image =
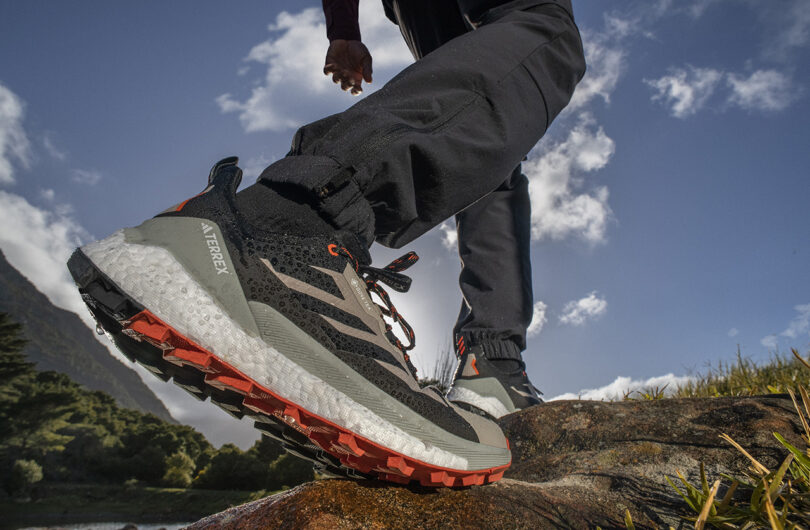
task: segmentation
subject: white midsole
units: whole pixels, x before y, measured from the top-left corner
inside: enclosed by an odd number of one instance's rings
[[[85,246],[81,250],[97,267],[131,297],[168,325],[279,396],[315,414],[375,443],[422,462],[450,469],[468,470],[467,459],[426,443],[387,421],[303,369],[258,337],[250,336],[235,322],[165,248],[127,243],[122,230],[105,239]]]
[[[461,387],[453,386],[447,395],[447,399],[452,402],[458,402],[467,403],[476,407],[486,412],[495,418],[499,418],[510,413],[510,412],[500,400],[491,396],[483,396],[469,389]]]

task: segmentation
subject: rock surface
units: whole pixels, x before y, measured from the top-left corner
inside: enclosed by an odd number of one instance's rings
[[[682,517],[692,515],[681,498],[665,480],[680,471],[695,485],[699,479],[699,463],[704,462],[710,482],[721,474],[740,475],[748,466],[748,461],[718,435],[727,433],[770,469],[779,465],[787,453],[771,434],[777,431],[795,445],[801,445],[801,427],[790,398],[780,395],[746,398],[680,399],[614,402],[568,401],[547,403],[503,418],[500,423],[511,442],[514,462],[503,480],[492,485],[458,489],[433,489],[335,479],[316,481],[203,519],[189,527],[196,530],[218,528],[349,528],[596,528],[624,528],[624,510],[629,509],[637,528],[692,528]]]

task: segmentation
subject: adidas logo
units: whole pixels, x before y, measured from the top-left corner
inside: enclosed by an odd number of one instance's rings
[[[214,266],[217,271],[217,275],[224,274],[230,274],[221,249],[220,244],[217,238],[216,231],[214,231],[212,226],[204,222],[201,222],[201,228]]]

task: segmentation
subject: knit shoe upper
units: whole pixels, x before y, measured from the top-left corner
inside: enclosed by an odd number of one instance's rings
[[[128,303],[110,311],[128,335],[161,347],[165,359],[203,371],[207,385],[239,391],[248,409],[281,420],[305,435],[307,443],[336,457],[343,466],[399,483],[417,480],[426,485],[462,486],[497,480],[512,460],[506,439],[496,424],[449,403],[437,390],[419,388],[406,352],[409,346],[398,341],[382,314],[402,325],[411,342],[414,337],[391,303],[380,283],[406,291],[410,280],[399,272],[416,260],[410,253],[385,269],[372,268],[366,247],[352,234],[339,232],[308,235],[274,232],[272,226],[260,228],[247,223],[236,208],[235,191],[242,175],[233,157],[214,165],[205,191],[135,228],[125,229],[77,251],[106,282],[105,287],[123,293]],[[91,308],[109,297],[83,293]],[[87,272],[70,268],[81,288]],[[372,292],[384,302],[382,308],[372,299]]]
[[[494,418],[499,418],[505,415],[542,403],[538,390],[530,382],[525,371],[525,364],[521,361],[515,361],[517,369],[505,373],[493,362],[484,357],[480,347],[474,346],[466,349],[461,353],[453,384],[447,395],[449,400],[465,408],[473,407]]]

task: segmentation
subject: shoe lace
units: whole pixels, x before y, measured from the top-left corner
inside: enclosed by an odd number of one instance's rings
[[[382,304],[378,303],[372,296],[371,299],[379,308],[382,314],[390,318],[403,332],[407,338],[408,344],[404,344],[393,332],[391,323],[385,322],[387,339],[403,353],[405,360],[411,373],[416,376],[417,370],[411,362],[407,352],[415,348],[415,335],[413,329],[395,307],[386,291],[380,284],[384,284],[398,292],[407,292],[411,285],[412,279],[401,272],[409,268],[419,260],[418,255],[412,251],[394,260],[382,269],[368,265],[360,264],[356,258],[344,248],[336,248],[336,252],[342,254],[350,259],[354,266],[357,273],[364,279],[367,291],[371,294],[376,294]]]

